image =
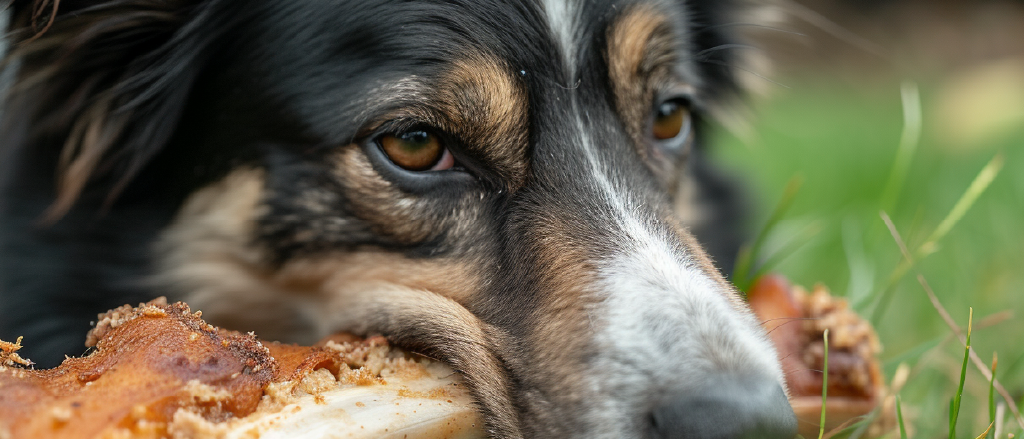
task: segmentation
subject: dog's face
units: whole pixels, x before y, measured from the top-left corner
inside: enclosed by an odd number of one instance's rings
[[[164,291],[186,300],[212,322],[274,338],[310,340],[336,330],[383,333],[397,342],[448,362],[466,376],[494,437],[792,437],[795,428],[775,353],[747,306],[711,263],[680,218],[687,214],[685,166],[703,116],[728,90],[730,57],[717,46],[729,44],[730,5],[712,1],[420,1],[416,2],[207,0],[165,4],[170,30],[149,63],[178,58],[186,66],[155,71],[140,90],[174,89],[138,99],[180,100],[180,111],[148,113],[175,128],[158,155],[144,166],[173,181],[197,181],[153,245],[153,281]],[[100,111],[129,118],[98,157],[106,157],[140,130],[133,114]],[[78,15],[105,18],[118,8],[144,2],[116,1]],[[67,170],[89,166],[88,144],[69,153]],[[101,139],[86,122],[79,135],[83,144]],[[106,107],[141,105],[113,94]],[[55,35],[75,20],[69,15],[50,32]],[[129,72],[143,57],[126,61]],[[95,104],[83,104],[82,119]],[[77,192],[73,178],[64,187]]]

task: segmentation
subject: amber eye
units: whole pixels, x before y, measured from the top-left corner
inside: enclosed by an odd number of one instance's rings
[[[689,115],[685,105],[677,100],[670,100],[662,103],[658,106],[655,112],[652,128],[652,135],[657,140],[667,140],[677,137],[681,132],[686,124]]]
[[[424,129],[415,129],[407,131],[385,134],[378,139],[378,143],[383,151],[393,163],[407,170],[414,171],[441,170],[451,168],[453,164],[453,159],[438,135]]]

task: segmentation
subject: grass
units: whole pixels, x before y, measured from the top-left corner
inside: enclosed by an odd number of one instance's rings
[[[996,407],[994,387],[995,380],[998,362],[998,356],[996,352],[994,352],[991,364],[991,373],[992,379],[989,380],[990,385],[989,386],[988,401],[990,425],[995,425],[997,409]],[[995,431],[991,431],[986,433],[986,438],[991,439],[994,435]]]
[[[900,435],[900,439],[908,439],[908,437],[902,412],[901,400],[899,394],[896,397],[896,405],[898,425]]]
[[[950,403],[949,432],[949,439],[956,439],[956,427],[959,416],[962,400],[962,396],[967,373],[971,347],[971,334],[973,319],[973,307],[970,311],[968,322],[964,356],[961,369],[959,384],[957,391]]]
[[[916,87],[881,81],[873,86],[798,80],[784,81],[790,87],[757,104],[752,136],[742,139],[720,131],[716,153],[732,172],[743,176],[760,213],[750,224],[752,236],[764,228],[756,245],[738,259],[744,271],[737,279],[747,283],[765,261],[798,284],[826,283],[836,294],[845,295],[861,315],[873,316],[884,348],[883,370],[890,379],[898,364],[907,362],[914,371],[900,392],[897,417],[900,425],[888,437],[932,438],[962,436],[992,437],[998,424],[995,385],[985,375],[996,377],[1014,399],[1024,398],[1024,291],[1024,159],[1024,127],[968,140],[951,141],[946,127],[934,121],[944,84],[939,80]],[[986,365],[985,372],[965,367],[968,350],[950,342],[950,330],[923,289],[924,279],[934,286],[935,299],[955,314],[973,309],[982,317],[973,322],[973,352],[985,359],[996,352],[1009,362],[997,373]],[[885,209],[895,227],[904,233],[913,258],[903,258],[877,212]],[[1000,434],[1022,435],[1021,428],[1007,416]],[[903,110],[920,95],[917,115]],[[953,417],[944,402],[953,400]],[[765,257],[787,252],[785,259]],[[794,194],[794,179],[803,182]],[[818,233],[811,235],[804,231],[818,227]],[[1019,314],[1006,318],[1006,310]]]
[[[826,418],[827,413],[826,409],[828,382],[828,347],[829,349],[828,339],[829,329],[825,329],[823,335],[824,350],[823,359],[823,367],[822,374],[823,378],[822,383],[822,406],[820,418],[818,439],[822,439],[824,435]]]

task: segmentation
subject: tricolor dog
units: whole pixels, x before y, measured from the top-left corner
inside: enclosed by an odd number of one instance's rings
[[[14,0],[10,6],[0,140],[0,339],[25,335],[28,356],[46,367],[83,352],[83,336],[98,311],[163,295],[187,302],[213,324],[276,339],[309,343],[336,330],[385,335],[397,343],[449,363],[465,377],[493,438],[790,438],[796,426],[775,352],[760,325],[699,243],[725,262],[735,238],[719,232],[737,220],[722,186],[700,158],[701,121],[736,93],[737,33],[747,4],[728,0]]]

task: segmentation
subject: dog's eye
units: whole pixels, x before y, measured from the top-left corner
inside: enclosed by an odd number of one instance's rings
[[[413,129],[407,131],[384,134],[376,141],[383,151],[392,162],[402,168],[412,171],[433,171],[449,169],[454,166],[454,159],[438,135],[423,129]]]
[[[687,132],[690,121],[690,115],[685,103],[677,99],[661,102],[655,110],[654,118],[651,133],[654,139],[661,141],[667,140],[675,138],[684,132],[685,127]]]

